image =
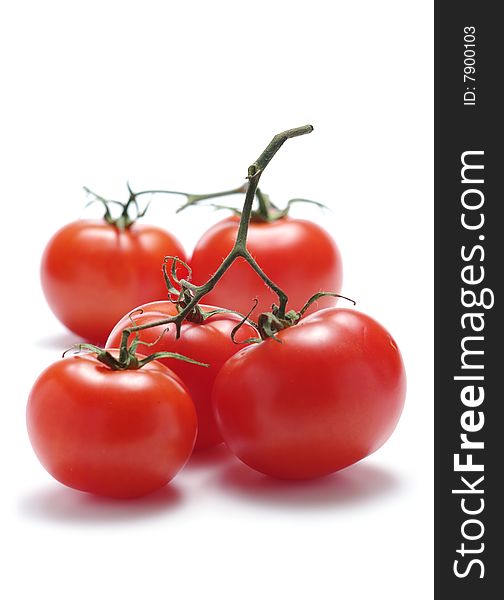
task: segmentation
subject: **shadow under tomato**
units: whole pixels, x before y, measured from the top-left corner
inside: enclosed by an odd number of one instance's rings
[[[279,480],[254,471],[241,462],[231,465],[220,473],[219,483],[226,493],[230,493],[242,499],[270,506],[279,506],[286,508],[341,507],[365,503],[399,490],[401,483],[394,474],[381,467],[363,462],[356,464],[341,471],[321,478],[301,481]]]
[[[195,451],[190,458],[184,469],[186,471],[208,470],[214,468],[221,468],[238,460],[229,450],[223,442],[220,445],[205,449]]]
[[[63,331],[52,335],[40,338],[34,342],[35,346],[42,349],[59,351],[61,356],[61,354],[73,345],[83,341],[78,335],[68,331]]]
[[[22,499],[18,509],[26,516],[34,519],[65,523],[69,522],[87,524],[96,524],[120,522],[154,517],[161,513],[173,510],[181,503],[183,496],[179,489],[172,483],[155,492],[140,498],[122,500],[101,497],[71,489],[56,483],[49,486],[33,492]]]

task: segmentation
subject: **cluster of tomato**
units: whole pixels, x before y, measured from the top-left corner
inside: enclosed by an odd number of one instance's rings
[[[92,351],[65,357],[47,368],[36,381],[28,400],[27,423],[31,443],[42,464],[58,481],[77,489],[113,497],[138,497],[164,486],[182,468],[193,452],[225,442],[231,451],[251,468],[274,477],[290,479],[310,478],[329,474],[362,459],[382,445],[394,430],[404,404],[405,374],[400,352],[389,333],[375,320],[355,310],[335,307],[336,298],[317,291],[340,292],[342,274],[341,259],[335,242],[327,232],[313,222],[292,218],[272,205],[258,189],[259,208],[251,217],[233,216],[220,221],[202,236],[188,260],[179,241],[165,230],[136,222],[127,211],[138,207],[137,194],[132,193],[119,218],[112,219],[109,202],[97,197],[107,209],[104,221],[82,220],[63,227],[49,242],[42,260],[42,286],[54,314],[70,329],[95,345],[81,344]],[[259,267],[253,269],[244,256],[238,256],[205,296],[205,304],[196,304],[176,326],[171,323],[190,301],[192,293],[212,277],[235,246],[239,227],[245,219],[246,248]],[[172,275],[182,263],[192,270],[191,284],[177,295],[161,271],[166,256],[179,257],[172,261]],[[287,293],[292,310],[279,316],[276,295],[263,281],[270,281]],[[307,297],[315,294],[312,303],[306,304]],[[264,332],[260,323],[270,323]]]

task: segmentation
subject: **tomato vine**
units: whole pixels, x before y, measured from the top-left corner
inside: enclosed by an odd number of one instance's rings
[[[237,258],[243,258],[266,284],[278,297],[279,304],[274,310],[274,317],[280,322],[286,319],[286,312],[288,297],[286,293],[272,281],[260,267],[247,249],[247,236],[253,203],[260,178],[264,170],[280,148],[289,139],[310,133],[314,130],[312,125],[306,125],[281,132],[274,137],[256,161],[249,166],[247,176],[248,184],[236,240],[232,249],[212,276],[203,284],[198,286],[185,279],[180,280],[181,289],[180,294],[186,301],[185,307],[175,316],[137,326],[129,327],[123,330],[120,348],[119,361],[123,362],[127,360],[129,336],[144,329],[173,323],[176,327],[177,337],[179,337],[182,322],[204,296],[213,289],[224,274]]]
[[[244,259],[263,281],[278,296],[278,305],[273,305],[272,311],[260,314],[257,325],[252,323],[258,329],[260,337],[256,341],[270,337],[275,338],[277,332],[297,323],[311,304],[323,296],[335,296],[350,299],[332,292],[319,292],[311,297],[299,312],[293,310],[287,311],[288,296],[262,269],[247,248],[247,237],[250,221],[253,215],[253,202],[256,197],[259,203],[258,215],[266,221],[272,221],[285,216],[292,202],[307,201],[299,198],[291,200],[285,209],[279,210],[258,187],[259,181],[263,172],[277,152],[288,139],[311,133],[314,129],[311,124],[284,131],[274,136],[257,160],[248,167],[247,183],[235,189],[211,194],[193,194],[164,190],[150,190],[134,193],[128,184],[130,195],[128,202],[108,201],[85,188],[95,196],[95,200],[103,203],[106,210],[105,219],[122,228],[128,227],[133,222],[128,212],[132,205],[137,209],[137,218],[145,214],[145,210],[139,211],[137,197],[144,194],[176,194],[186,196],[187,201],[179,210],[205,199],[245,192],[245,197],[236,238],[232,249],[212,276],[203,285],[196,285],[190,282],[190,267],[178,257],[167,256],[163,265],[163,271],[170,298],[176,293],[178,314],[176,315],[138,325],[133,324],[122,331],[118,357],[113,356],[105,350],[88,344],[81,344],[79,348],[91,350],[96,353],[99,360],[114,369],[136,369],[161,356],[154,354],[140,360],[136,358],[139,332],[145,329],[172,324],[176,326],[176,338],[180,337],[182,323],[184,319],[201,322],[206,318],[213,315],[215,311],[205,315],[198,306],[198,302],[215,287],[224,274],[238,258]],[[123,209],[120,218],[113,220],[108,207],[110,202],[121,205]],[[166,266],[167,259],[172,261],[171,275],[181,289],[175,289],[170,282]],[[186,278],[178,279],[176,273],[177,264],[182,264],[188,271]],[[249,320],[247,315],[235,329],[234,334],[245,321]],[[134,341],[129,345],[129,338],[135,333]],[[183,360],[191,360],[181,356],[177,356]],[[308,201],[321,206],[318,202]]]

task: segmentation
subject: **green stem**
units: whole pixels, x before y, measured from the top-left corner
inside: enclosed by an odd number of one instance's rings
[[[301,127],[290,129],[275,135],[270,143],[260,156],[248,169],[248,177],[249,179],[255,175],[263,171],[276,153],[287,139],[307,134],[313,131],[313,125],[306,125]]]
[[[178,213],[190,206],[204,200],[238,194],[246,193],[248,187],[248,183],[244,183],[238,187],[231,190],[224,191],[220,192],[216,192],[208,194],[190,194],[182,192],[168,191],[158,191],[155,193],[164,193],[180,195],[186,196],[187,200],[186,203],[179,207],[176,212]]]
[[[186,203],[176,211],[179,212],[186,207],[204,200],[237,194],[247,192],[248,182],[236,188],[220,192],[216,192],[209,194],[190,194],[183,192],[177,191],[156,189],[134,192],[128,182],[127,187],[129,194],[128,200],[124,202],[106,199],[84,186],[85,193],[93,196],[92,202],[99,202],[104,206],[105,210],[104,218],[106,222],[117,227],[119,230],[124,230],[131,226],[138,219],[144,216],[147,209],[148,205],[141,212],[136,198],[142,195],[166,194],[171,195],[180,195],[186,197]],[[122,210],[120,216],[115,218],[111,215],[109,205],[119,205]],[[133,204],[136,213],[133,217],[129,213]]]
[[[246,246],[248,230],[253,203],[260,177],[271,160],[287,139],[310,133],[314,130],[311,125],[308,125],[288,130],[276,135],[259,157],[248,169],[248,184],[237,236],[232,249],[217,270],[208,281],[198,287],[183,279],[179,280],[183,291],[188,289],[193,295],[192,300],[175,316],[124,329],[122,334],[119,359],[126,357],[128,337],[132,334],[148,328],[174,323],[176,327],[177,337],[179,337],[182,323],[185,317],[190,313],[201,298],[211,291],[236,259],[240,257],[246,260],[254,270],[277,295],[279,300],[278,317],[284,319],[288,297],[262,270],[250,254]]]
[[[238,187],[233,189],[220,192],[216,192],[208,194],[191,194],[184,192],[172,190],[162,190],[158,189],[152,190],[144,190],[136,193],[135,195],[137,196],[145,194],[161,194],[180,195],[196,199],[193,201],[198,201],[208,199],[242,193],[245,193],[247,184],[243,184]]]
[[[278,295],[279,301],[278,314],[283,318],[285,315],[288,299],[288,297],[282,289],[278,286],[266,275],[258,264],[255,260],[250,254],[247,249],[245,256],[244,257],[252,268],[261,278],[272,291]]]
[[[258,187],[256,190],[256,197],[258,201],[259,208],[259,212],[264,218],[268,218],[269,211],[271,204],[268,195],[263,193]]]

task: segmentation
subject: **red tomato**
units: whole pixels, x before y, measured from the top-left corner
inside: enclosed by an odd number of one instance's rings
[[[197,418],[189,393],[178,377],[163,365],[154,361],[137,370],[114,371],[101,363],[92,355],[81,355],[60,360],[45,370],[36,381],[30,395],[27,408],[27,424],[30,441],[40,461],[50,474],[63,484],[76,489],[100,495],[120,498],[139,497],[160,488],[170,481],[186,462],[192,451],[197,431]]]
[[[227,445],[245,463],[256,470],[278,478],[301,479],[326,475],[350,465],[372,453],[386,441],[396,426],[403,407],[406,384],[405,371],[399,350],[389,333],[373,319],[354,310],[330,308],[315,313],[301,320],[297,325],[279,332],[278,337],[283,343],[270,339],[243,349],[229,359],[220,372],[214,385],[213,400],[220,430]]]
[[[339,251],[334,241],[326,231],[313,222],[285,217],[271,223],[251,221],[248,233],[247,245],[250,252],[270,279],[286,292],[289,298],[289,307],[296,310],[301,309],[308,297],[320,291],[340,292],[342,279],[342,264]],[[243,259],[238,259],[224,275],[215,288],[204,297],[207,303],[234,309],[245,314],[252,308],[254,299],[259,298],[258,306],[251,315],[255,318],[259,313],[270,310],[273,303],[278,304],[277,296],[271,291]],[[238,230],[239,218],[234,216],[221,221],[207,231],[198,242],[194,250],[190,264],[193,271],[192,282],[200,286],[215,272],[234,244]],[[308,312],[334,305],[337,299],[328,297],[318,300]]]
[[[223,364],[241,347],[232,342],[231,333],[240,320],[239,316],[228,313],[222,313],[210,317],[202,323],[183,321],[180,339],[175,339],[175,325],[170,325],[168,331],[153,345],[149,347],[149,353],[162,352],[177,352],[210,366],[206,368],[171,358],[159,359],[179,376],[187,387],[196,407],[198,419],[198,435],[194,449],[202,449],[223,442],[216,425],[211,403],[211,392],[215,378]],[[177,311],[173,303],[166,301],[152,303],[139,307],[144,313],[134,317],[137,325],[176,315]],[[132,325],[128,314],[115,326],[106,343],[106,347],[117,347],[120,343],[122,330]],[[154,343],[168,326],[159,326],[140,331],[140,341]],[[237,337],[239,341],[258,336],[250,325],[244,324]],[[216,308],[202,305],[201,309],[207,312]]]
[[[81,337],[96,343],[103,343],[113,326],[121,316],[140,304],[164,298],[167,294],[161,270],[164,256],[177,255],[184,260],[184,250],[175,237],[160,228],[136,223],[122,231],[116,227],[103,221],[80,220],[65,226],[56,233],[47,245],[42,259],[41,274],[42,286],[50,307],[61,322]]]

